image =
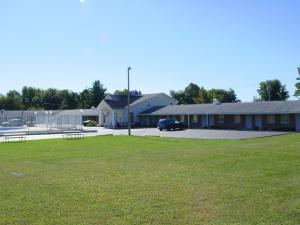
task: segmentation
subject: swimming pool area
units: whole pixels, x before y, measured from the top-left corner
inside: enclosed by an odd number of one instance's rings
[[[0,127],[0,132],[3,131],[17,130],[21,128],[19,128],[5,127]]]

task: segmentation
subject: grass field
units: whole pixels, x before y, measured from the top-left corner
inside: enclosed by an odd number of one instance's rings
[[[195,224],[300,224],[300,135],[293,134],[277,137],[239,141],[205,141],[132,137],[104,137],[88,138],[78,141],[52,140],[10,144],[0,144],[0,225],[15,224],[53,224],[57,225],[66,224],[126,224],[130,225],[153,224],[157,225],[176,224],[186,225]]]

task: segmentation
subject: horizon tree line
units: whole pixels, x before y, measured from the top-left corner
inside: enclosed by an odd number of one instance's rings
[[[99,80],[97,80],[92,83],[91,87],[87,88],[80,92],[76,92],[66,89],[61,90],[53,88],[45,89],[23,86],[21,93],[15,90],[11,90],[5,95],[0,95],[0,110],[39,110],[43,109],[48,110],[85,109],[96,107],[105,97],[108,93],[107,90]],[[173,90],[170,91],[170,95],[177,100],[179,104],[199,104],[212,103],[215,98],[221,103],[240,102],[234,90],[230,88],[229,90],[212,88],[214,89],[206,89],[193,83],[191,83],[182,90],[177,91]],[[253,98],[253,101],[270,101],[287,100],[290,96],[285,84],[284,86],[279,79],[260,82],[257,91],[259,96]],[[294,96],[300,98],[300,66],[297,69],[298,72],[297,81],[295,85],[296,89]],[[122,90],[115,90],[113,94],[128,95],[128,90],[124,89]],[[142,95],[142,91],[135,91],[137,94]]]

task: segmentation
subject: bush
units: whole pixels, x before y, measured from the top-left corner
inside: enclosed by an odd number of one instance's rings
[[[86,126],[89,127],[97,127],[98,125],[96,121],[91,120]]]

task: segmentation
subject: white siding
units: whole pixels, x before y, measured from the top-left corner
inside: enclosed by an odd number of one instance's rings
[[[146,110],[156,106],[165,106],[173,104],[174,105],[176,104],[176,100],[164,94],[160,94],[146,101],[139,103],[141,104],[134,105],[134,106],[130,108],[131,113],[134,113],[135,117],[135,122],[139,122],[138,114]],[[124,120],[124,122],[128,123],[128,117],[127,108],[123,110]]]

